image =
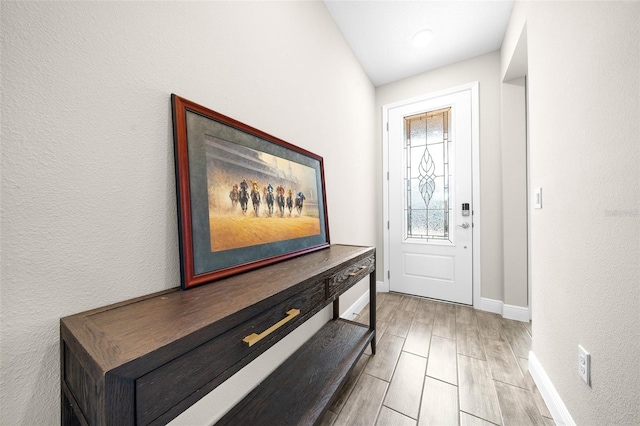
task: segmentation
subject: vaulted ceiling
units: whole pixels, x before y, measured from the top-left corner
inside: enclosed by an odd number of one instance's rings
[[[375,86],[381,85],[500,49],[513,5],[513,0],[461,0],[420,0],[416,1],[384,0],[355,1],[347,0],[323,0],[326,6],[353,51]],[[430,30],[431,39],[425,46],[415,47],[412,42],[413,35],[423,30]]]

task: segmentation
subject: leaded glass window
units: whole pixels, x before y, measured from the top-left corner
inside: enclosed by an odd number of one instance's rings
[[[427,241],[453,242],[450,230],[450,154],[452,147],[449,131],[451,116],[451,107],[403,118],[404,119],[405,141],[404,152],[405,168],[405,239],[419,239]]]

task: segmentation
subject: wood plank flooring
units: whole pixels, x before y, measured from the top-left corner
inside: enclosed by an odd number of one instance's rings
[[[499,315],[476,310],[472,308],[393,293],[378,293],[377,354],[373,355],[367,349],[335,402],[322,420],[322,425],[378,425],[382,426],[463,425],[495,425],[518,426],[555,424],[527,369],[527,358],[531,343],[531,328],[529,324],[504,319]],[[368,324],[368,305],[355,320]]]

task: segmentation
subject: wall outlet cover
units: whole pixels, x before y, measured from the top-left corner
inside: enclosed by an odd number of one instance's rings
[[[578,370],[580,375],[587,385],[591,386],[590,379],[590,355],[580,344],[578,347],[579,351],[579,355],[578,359],[579,363]]]

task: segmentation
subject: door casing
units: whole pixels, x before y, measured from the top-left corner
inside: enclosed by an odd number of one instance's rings
[[[404,106],[410,104],[456,93],[467,90],[471,91],[471,111],[472,121],[471,125],[472,165],[472,176],[473,236],[473,307],[479,307],[481,300],[481,271],[480,256],[481,220],[480,209],[481,205],[480,194],[479,155],[479,93],[478,88],[479,82],[473,82],[447,89],[384,105],[382,111],[383,157],[383,243],[384,250],[383,257],[383,291],[389,291],[389,274],[394,272],[389,270],[390,260],[390,240],[388,224],[389,218],[389,147],[388,114],[390,109]]]

